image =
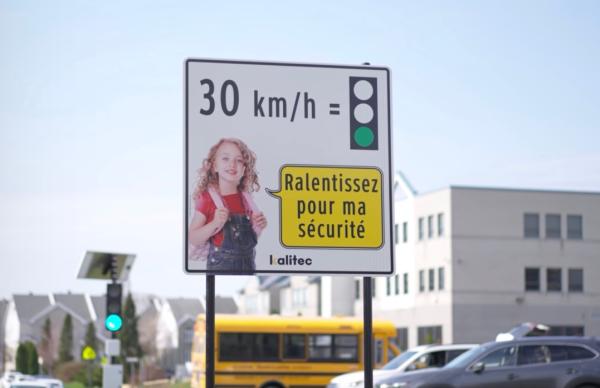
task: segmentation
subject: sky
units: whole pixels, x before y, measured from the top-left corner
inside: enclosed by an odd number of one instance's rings
[[[0,0],[0,299],[19,293],[82,292],[103,294],[105,282],[75,279],[86,250],[136,254],[130,285],[134,291],[172,297],[200,297],[205,293],[204,276],[183,273],[183,190],[184,62],[187,57],[338,64],[372,64],[391,68],[392,79],[393,162],[395,170],[401,170],[420,193],[454,185],[588,191],[600,191],[600,2],[592,0],[564,1],[312,1],[155,1],[101,2]],[[244,286],[249,277],[216,278],[216,294],[231,295]]]

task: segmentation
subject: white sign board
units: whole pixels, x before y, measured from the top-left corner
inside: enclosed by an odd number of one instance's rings
[[[390,69],[371,66],[352,66],[189,59],[185,63],[186,111],[185,136],[185,271],[218,274],[285,273],[352,274],[372,275],[393,273],[394,244],[393,237],[390,84]]]

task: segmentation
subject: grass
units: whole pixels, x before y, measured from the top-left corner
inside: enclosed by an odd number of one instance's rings
[[[64,388],[86,388],[85,385],[79,382],[71,382],[64,384]]]

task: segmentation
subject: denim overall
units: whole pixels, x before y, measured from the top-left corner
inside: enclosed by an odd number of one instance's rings
[[[224,238],[221,247],[217,247],[211,242],[208,255],[208,271],[225,271],[233,273],[254,273],[255,269],[255,247],[257,243],[257,236],[253,228],[249,218],[246,214],[230,214],[229,218],[222,230],[224,234]]]

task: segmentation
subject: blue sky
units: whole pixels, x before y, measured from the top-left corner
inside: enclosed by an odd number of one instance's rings
[[[143,2],[0,1],[0,299],[21,292],[102,292],[104,283],[74,279],[86,249],[137,253],[132,280],[134,290],[172,296],[191,296],[204,294],[203,277],[183,274],[181,261],[183,234],[183,61],[188,57],[352,64],[369,63],[391,67],[395,166],[402,171],[422,193],[454,184],[482,186],[600,191],[600,3],[596,1],[355,1]],[[230,294],[242,287],[247,278],[217,278],[217,293]]]

